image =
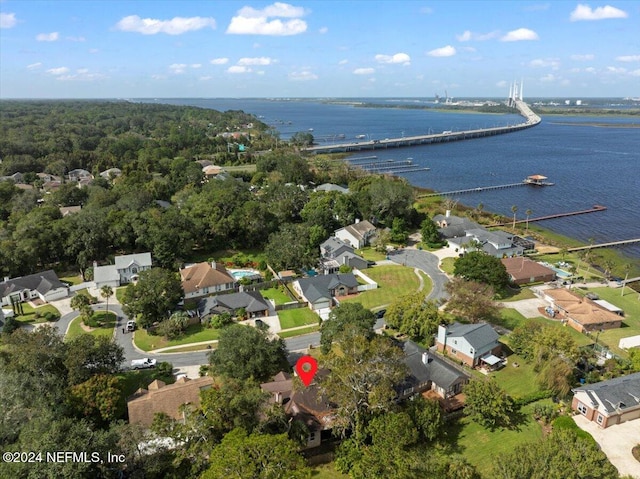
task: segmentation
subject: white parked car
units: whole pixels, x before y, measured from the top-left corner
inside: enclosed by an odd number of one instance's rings
[[[156,366],[156,359],[146,358],[142,358],[144,359],[136,359],[131,361],[131,365],[132,369],[142,369],[151,368]]]

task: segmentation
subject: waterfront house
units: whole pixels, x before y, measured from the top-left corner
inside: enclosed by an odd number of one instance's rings
[[[633,374],[579,387],[572,390],[574,394],[572,402],[572,409],[583,415],[589,420],[596,423],[603,429],[613,425],[632,420],[640,419],[640,372]]]
[[[364,220],[364,221],[357,220],[354,224],[339,229],[334,232],[334,236],[342,240],[354,248],[362,248],[367,245],[376,233],[376,228],[368,221]]]
[[[498,365],[501,361],[498,356],[502,354],[502,344],[498,341],[499,336],[489,323],[467,324],[454,323],[447,326],[439,325],[436,342],[437,350],[471,367],[486,365],[492,367]]]
[[[181,280],[186,299],[207,295],[207,294],[220,292],[234,289],[236,285],[236,279],[230,274],[222,263],[215,262],[203,262],[188,266],[180,270]]]
[[[556,279],[556,273],[551,269],[539,263],[524,257],[501,258],[502,265],[504,265],[513,283],[519,285],[540,282],[549,282]]]
[[[620,328],[622,324],[622,317],[608,310],[589,298],[583,297],[564,288],[552,289],[544,290],[544,299],[548,301],[551,307],[559,313],[556,317],[566,323],[573,328],[580,332],[588,332],[609,329]]]
[[[44,302],[48,302],[69,296],[69,290],[68,286],[60,281],[53,270],[46,271],[26,276],[13,278],[5,277],[4,281],[0,282],[0,295],[1,305],[7,306],[11,306],[12,302],[21,302],[39,299]]]
[[[212,388],[214,380],[210,376],[206,376],[195,379],[184,377],[177,379],[175,383],[168,385],[160,380],[155,380],[145,389],[139,388],[127,401],[129,423],[141,425],[148,428],[152,425],[154,417],[157,413],[163,413],[175,420],[184,420],[184,407],[198,408],[200,404],[200,392]]]

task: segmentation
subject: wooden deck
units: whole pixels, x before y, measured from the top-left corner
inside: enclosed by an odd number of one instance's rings
[[[422,396],[426,399],[433,400],[437,400],[445,413],[449,413],[464,408],[466,398],[465,394],[461,393],[449,398],[443,398],[433,390],[422,392]]]

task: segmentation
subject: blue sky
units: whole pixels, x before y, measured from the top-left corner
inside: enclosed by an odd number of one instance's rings
[[[431,97],[435,94],[457,97],[506,97],[511,81],[523,79],[525,97],[640,97],[640,1],[577,2],[573,1],[307,1],[279,2],[239,1],[132,1],[98,0],[70,1],[0,0],[0,98],[254,97]]]

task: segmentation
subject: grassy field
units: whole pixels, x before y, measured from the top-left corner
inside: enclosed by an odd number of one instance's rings
[[[512,301],[516,301],[526,299],[532,299],[536,297],[534,293],[532,292],[530,288],[521,288],[518,290],[513,290],[509,289],[507,296],[501,301],[507,302]]]
[[[68,331],[65,337],[67,339],[71,339],[82,334],[90,334],[94,336],[103,336],[111,338],[113,334],[116,321],[116,314],[109,312],[96,312],[93,317],[98,321],[102,322],[102,326],[97,328],[93,328],[89,331],[84,330],[82,327],[82,320],[80,316],[71,321]]]
[[[283,339],[302,335],[307,334],[318,331],[321,328],[317,325],[313,325],[315,326],[311,326],[295,330],[282,332],[278,333],[278,336]]]
[[[260,292],[265,299],[269,299],[274,300],[276,305],[284,304],[292,301],[290,297],[285,293],[278,288],[270,288],[268,289],[260,290]]]
[[[58,278],[63,282],[73,285],[79,284],[83,282],[83,278],[78,274],[73,274],[75,275],[62,276]]]
[[[446,257],[448,258],[443,258],[440,264],[440,268],[446,273],[452,275],[453,275],[454,269],[454,265],[456,258],[450,257]]]
[[[16,320],[22,323],[41,323],[48,322],[42,317],[36,319],[36,313],[40,313],[41,316],[48,312],[56,313],[59,317],[60,313],[53,305],[47,304],[34,308],[28,302],[23,302],[22,306],[24,314],[15,316]]]
[[[497,371],[490,374],[506,392],[515,398],[521,398],[539,391],[536,379],[537,373],[534,372],[532,365],[527,363],[522,357],[515,354],[508,355],[508,362],[506,366]],[[518,363],[518,368],[513,365]]]
[[[366,270],[365,274],[378,283],[379,287],[374,290],[365,291],[352,298],[340,300],[346,302],[360,302],[365,308],[370,309],[392,303],[397,297],[417,291],[419,284],[419,280],[412,268],[395,265],[385,265],[374,267]],[[423,292],[427,293],[426,288]]]
[[[162,336],[156,336],[150,335],[143,329],[136,330],[134,338],[135,345],[143,351],[151,351],[157,349],[174,346],[185,345],[198,342],[217,340],[219,335],[219,330],[206,328],[199,324],[188,326],[184,335],[180,338],[169,341]]]
[[[334,463],[329,463],[327,464],[319,465],[312,468],[311,478],[316,479],[348,479],[350,476],[343,474],[339,472],[335,469]]]
[[[532,419],[531,413],[533,404],[521,408],[526,419],[515,429],[509,430],[504,429],[493,431],[486,429],[465,417],[453,422],[448,429],[448,440],[455,451],[460,453],[473,465],[477,468],[483,478],[493,477],[492,472],[496,455],[512,451],[514,447],[520,444],[535,441],[542,438],[542,426]]]
[[[280,321],[280,325],[283,330],[306,325],[317,325],[319,321],[319,316],[308,308],[304,307],[305,308],[300,308],[277,312]]]
[[[384,260],[386,257],[385,253],[378,252],[373,247],[367,247],[356,251],[364,258],[369,261],[377,261]]]

